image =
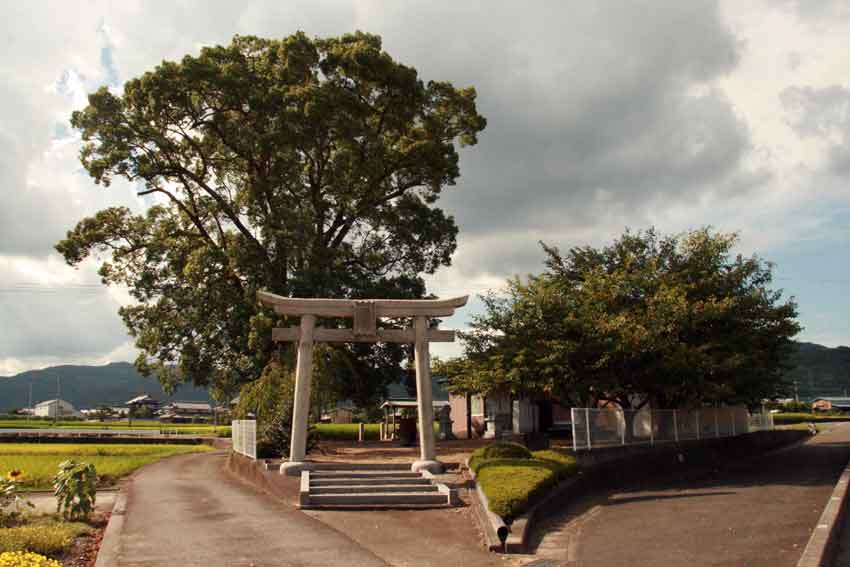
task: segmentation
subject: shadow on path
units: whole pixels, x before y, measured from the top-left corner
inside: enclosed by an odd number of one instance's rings
[[[578,500],[542,524],[532,541],[540,556],[556,558],[571,565],[608,567],[655,565],[794,567],[839,475],[850,458],[850,424],[843,424],[802,444],[743,460],[718,468],[686,469],[639,481],[630,486],[594,492]]]

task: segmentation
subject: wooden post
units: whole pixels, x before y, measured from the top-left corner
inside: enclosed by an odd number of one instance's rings
[[[306,446],[310,401],[310,393],[312,372],[313,338],[316,316],[311,314],[301,316],[300,335],[298,346],[294,403],[290,453],[289,462],[281,464],[281,472],[298,469],[302,471],[305,467]]]
[[[420,445],[420,460],[413,463],[412,470],[417,471],[424,469],[436,474],[441,473],[443,469],[442,464],[435,460],[433,425],[433,407],[428,334],[428,318],[424,316],[415,316],[414,321],[415,347],[415,359]]]

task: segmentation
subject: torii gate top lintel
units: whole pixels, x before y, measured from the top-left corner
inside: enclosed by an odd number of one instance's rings
[[[376,317],[406,317],[419,316],[436,317],[453,315],[456,309],[464,306],[468,300],[468,295],[447,299],[421,299],[409,300],[387,299],[335,299],[313,298],[291,298],[282,296],[265,291],[258,291],[258,297],[263,304],[274,308],[278,314],[287,315],[303,315],[310,314],[322,317],[339,317],[354,318],[358,306],[373,305]]]

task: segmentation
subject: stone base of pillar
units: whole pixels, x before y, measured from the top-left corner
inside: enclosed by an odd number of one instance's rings
[[[417,460],[412,464],[411,469],[414,472],[425,470],[433,474],[442,474],[444,471],[444,465],[440,461],[434,460]]]
[[[279,473],[291,476],[299,476],[302,471],[308,470],[313,470],[314,467],[312,463],[304,461],[284,461],[279,468]]]

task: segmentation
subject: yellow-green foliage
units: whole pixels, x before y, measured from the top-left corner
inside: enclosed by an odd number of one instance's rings
[[[355,423],[343,424],[322,423],[315,426],[317,432],[320,440],[332,440],[336,441],[353,440],[357,440],[359,428],[359,424]],[[365,434],[367,440],[378,440],[380,433],[380,424],[374,423],[365,424]]]
[[[796,423],[811,422],[815,423],[819,422],[850,421],[850,414],[836,414],[802,413],[779,413],[773,415],[774,424],[791,424]]]
[[[40,519],[20,526],[5,528],[0,528],[0,552],[31,551],[42,554],[54,555],[69,549],[73,543],[75,538],[92,530],[87,525],[80,523],[72,523],[49,519]],[[0,567],[5,565],[0,561]]]
[[[556,473],[559,479],[575,474],[578,470],[578,466],[574,457],[554,450],[542,450],[531,453],[534,459],[554,464]]]
[[[146,444],[130,445],[108,444],[54,444],[0,443],[0,473],[19,468],[24,474],[21,486],[29,490],[38,489],[48,490],[61,462],[71,458],[95,465],[101,484],[108,484],[118,478],[127,475],[142,466],[172,455],[209,451],[213,449],[206,445],[162,445]]]
[[[527,509],[530,504],[543,495],[557,482],[557,477],[550,466],[541,466],[541,462],[529,459],[501,459],[484,464],[478,473],[477,479],[489,502],[489,507],[492,512],[504,518],[515,518]]]
[[[53,429],[57,430],[70,429],[92,430],[137,429],[149,431],[154,430],[165,430],[187,435],[216,436],[222,434],[230,435],[230,425],[222,425],[179,423],[172,424],[149,420],[133,420],[131,424],[127,420],[102,422],[86,421],[61,421],[55,424],[51,421],[32,420],[28,421],[21,419],[9,420],[0,420],[0,429]]]
[[[504,518],[513,518],[521,514],[561,480],[576,473],[578,468],[574,457],[552,450],[530,452],[519,444],[495,443],[475,451],[469,461],[470,467],[476,474],[477,480],[488,499],[490,510]],[[510,458],[487,458],[486,455],[498,455],[507,453],[524,454],[528,457]],[[514,447],[504,447],[510,444]]]
[[[27,552],[19,551],[17,552],[6,552],[0,553],[0,567],[61,567],[61,564],[57,561],[32,552]]]
[[[531,452],[524,446],[518,443],[506,442],[495,442],[482,447],[473,452],[469,460],[469,465],[471,469],[477,473],[479,465],[487,460],[498,459],[528,459],[532,457]]]

